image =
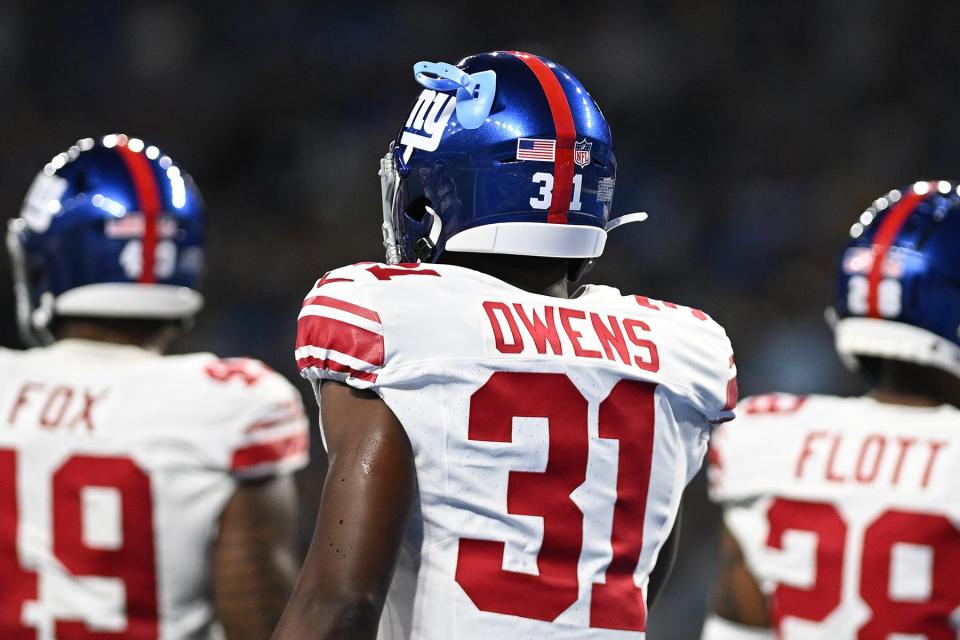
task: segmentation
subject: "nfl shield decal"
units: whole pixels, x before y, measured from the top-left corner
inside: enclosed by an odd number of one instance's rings
[[[586,167],[591,161],[591,156],[592,142],[587,142],[585,138],[584,140],[575,142],[574,149],[574,163],[581,167]]]

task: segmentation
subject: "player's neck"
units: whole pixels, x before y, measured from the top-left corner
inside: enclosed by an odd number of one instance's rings
[[[568,263],[563,259],[494,254],[479,254],[446,252],[441,262],[475,270],[503,281],[515,287],[531,293],[560,298],[569,298]]]
[[[894,365],[883,367],[879,373],[878,379],[868,395],[879,402],[911,406],[936,406],[947,404],[960,407],[960,381],[945,372],[915,365]]]
[[[138,326],[135,321],[107,321],[76,319],[58,321],[55,333],[57,339],[74,339],[137,347],[160,354],[166,353],[178,333],[173,326]]]
[[[868,392],[868,396],[881,403],[910,406],[927,407],[939,406],[945,403],[928,395],[916,393],[912,393],[891,389],[875,389]]]

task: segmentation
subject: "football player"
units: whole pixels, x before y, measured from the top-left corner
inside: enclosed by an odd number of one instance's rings
[[[951,182],[920,182],[877,198],[853,226],[840,263],[839,292],[833,312],[836,348],[843,361],[861,372],[872,388],[865,397],[794,396],[781,393],[744,399],[735,422],[718,430],[711,451],[712,496],[724,509],[719,572],[711,616],[702,635],[705,640],[773,639],[886,640],[896,638],[956,639],[960,628],[960,501],[957,496],[960,450],[960,187]]]
[[[312,548],[277,638],[352,638],[406,639],[541,638],[644,638],[648,602],[661,584],[671,553],[663,550],[675,522],[683,488],[702,463],[711,424],[731,418],[735,394],[731,347],[723,329],[701,311],[593,285],[570,294],[568,285],[605,246],[616,167],[608,124],[583,85],[565,68],[534,54],[501,52],[470,56],[456,65],[419,63],[413,68],[422,90],[382,165],[386,264],[362,263],[328,272],[309,291],[299,318],[297,363],[318,394],[330,464]]]
[[[52,159],[32,182],[20,215],[9,224],[8,244],[13,260],[20,326],[26,340],[40,346],[26,351],[0,350],[0,638],[5,640],[180,639],[205,637],[218,618],[229,639],[268,637],[292,588],[297,566],[293,539],[297,517],[291,472],[307,463],[307,432],[302,404],[293,386],[259,362],[240,359],[222,360],[210,354],[164,355],[171,341],[201,308],[203,300],[196,286],[203,259],[203,203],[191,179],[168,155],[136,138],[110,134],[101,140],[84,139]]]

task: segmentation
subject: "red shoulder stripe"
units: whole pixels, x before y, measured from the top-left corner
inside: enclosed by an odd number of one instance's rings
[[[305,419],[304,413],[300,412],[290,413],[274,418],[262,420],[253,423],[247,428],[246,433],[264,430],[301,421]]]
[[[337,351],[376,366],[384,366],[384,340],[382,335],[339,320],[320,316],[303,316],[298,323],[297,347],[311,346]]]
[[[359,371],[329,358],[323,359],[310,356],[301,358],[297,359],[297,365],[299,369],[304,369],[310,367],[314,367],[340,373],[346,374],[350,377],[369,382],[375,383],[377,379],[377,373]]]
[[[349,302],[326,296],[320,296],[308,297],[303,304],[304,306],[313,305],[320,305],[338,309],[380,323],[381,321],[380,317],[376,311]]]
[[[233,454],[230,467],[234,470],[243,470],[260,464],[280,462],[299,455],[307,451],[309,447],[309,437],[307,432],[302,432],[286,438],[250,445],[236,450]]]
[[[733,410],[737,404],[739,396],[738,384],[736,374],[727,382],[726,397],[726,401],[723,409],[726,411]],[[729,365],[731,369],[735,367],[735,360],[733,355],[730,355]]]

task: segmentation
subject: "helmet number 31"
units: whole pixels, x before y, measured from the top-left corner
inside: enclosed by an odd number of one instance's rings
[[[554,184],[554,178],[553,174],[545,172],[537,172],[532,177],[532,181],[540,185],[538,196],[531,197],[529,201],[532,208],[542,210],[549,209],[552,203],[552,191]],[[583,176],[580,174],[573,175],[573,182],[572,197],[569,208],[572,211],[580,211],[582,204],[580,199],[582,187],[582,180]]]

